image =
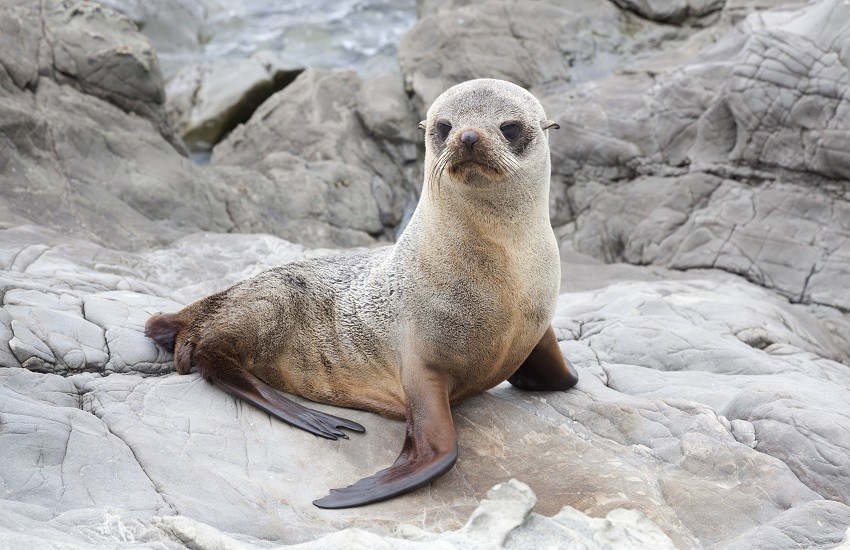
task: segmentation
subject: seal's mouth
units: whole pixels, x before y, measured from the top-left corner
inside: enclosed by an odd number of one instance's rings
[[[459,140],[447,149],[448,156],[446,164],[449,174],[454,177],[458,177],[469,184],[471,179],[479,180],[483,178],[490,180],[502,180],[507,174],[504,164],[499,158],[503,157],[495,151],[487,138],[482,136],[472,147],[463,144]]]
[[[448,173],[454,177],[460,177],[478,175],[490,180],[500,180],[504,178],[506,174],[498,165],[478,159],[469,158],[448,162]]]

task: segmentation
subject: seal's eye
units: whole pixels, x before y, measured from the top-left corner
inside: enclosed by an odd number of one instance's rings
[[[513,141],[517,139],[520,135],[522,128],[520,124],[516,122],[508,122],[501,125],[500,129],[505,138],[509,141]]]
[[[452,128],[451,124],[447,122],[443,121],[438,121],[436,124],[436,128],[437,134],[441,142],[446,140]]]

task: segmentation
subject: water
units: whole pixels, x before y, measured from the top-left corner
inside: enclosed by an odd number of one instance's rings
[[[181,51],[164,44],[156,44],[164,77],[169,78],[185,65],[218,60],[245,58],[262,49],[275,51],[284,62],[293,66],[324,68],[352,68],[367,77],[383,72],[399,72],[396,56],[396,46],[401,37],[416,21],[416,0],[218,0],[223,9],[208,9],[198,34],[198,46]]]

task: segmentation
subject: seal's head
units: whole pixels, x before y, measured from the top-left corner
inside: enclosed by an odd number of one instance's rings
[[[438,97],[429,109],[426,120],[419,125],[426,130],[426,167],[430,167],[430,173],[426,173],[426,184],[439,186],[448,179],[451,183],[476,187],[517,179],[541,182],[548,190],[550,163],[546,129],[559,127],[546,118],[543,108],[535,97],[523,88],[505,81],[493,79],[475,79],[453,86]]]

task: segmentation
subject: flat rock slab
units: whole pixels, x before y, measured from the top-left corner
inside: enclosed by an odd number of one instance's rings
[[[737,277],[711,272],[669,280],[610,280],[588,291],[562,293],[554,323],[563,350],[581,372],[579,386],[565,393],[526,393],[504,384],[453,409],[461,450],[457,466],[429,487],[387,502],[350,510],[332,511],[315,508],[310,501],[393,462],[403,438],[404,424],[363,412],[318,406],[366,425],[367,433],[331,443],[292,428],[227,395],[197,376],[173,374],[170,356],[160,351],[140,332],[148,314],[171,309],[268,267],[317,253],[269,236],[198,234],[165,249],[133,254],[113,251],[31,227],[0,231],[0,333],[0,464],[0,544],[48,545],[182,545],[298,543],[330,535],[322,544],[384,541],[399,548],[437,539],[447,547],[468,547],[471,526],[488,523],[485,496],[492,485],[517,479],[531,488],[515,490],[513,523],[485,540],[490,544],[520,547],[549,533],[583,532],[591,539],[605,529],[591,519],[637,511],[622,536],[667,536],[677,547],[722,546],[787,548],[840,543],[850,519],[850,366],[828,359],[839,351],[820,321],[805,309]],[[576,268],[576,285],[593,288],[593,272]],[[595,277],[606,279],[604,265]],[[563,527],[570,516],[579,523]]]

